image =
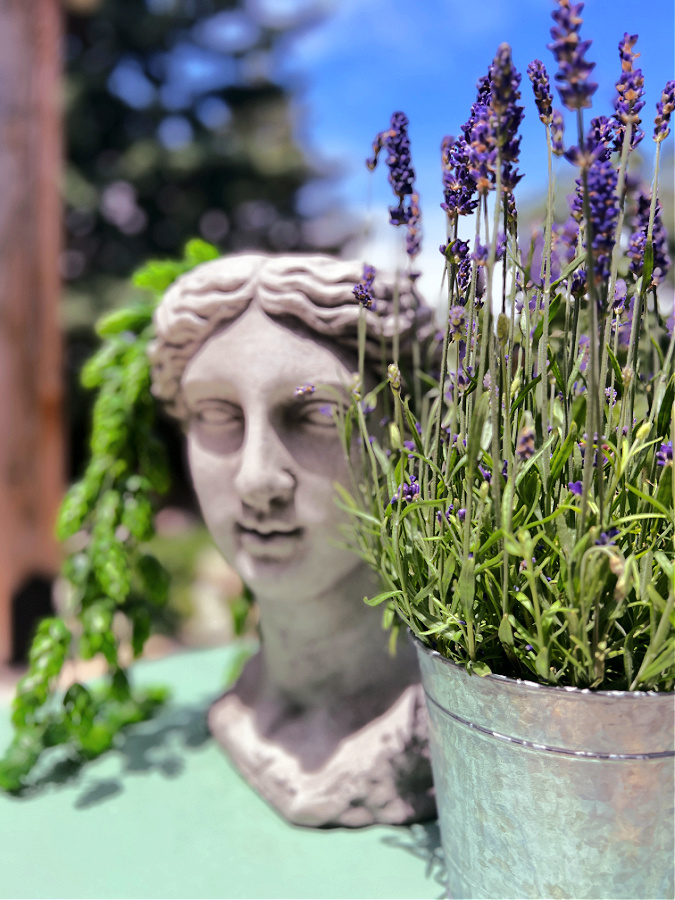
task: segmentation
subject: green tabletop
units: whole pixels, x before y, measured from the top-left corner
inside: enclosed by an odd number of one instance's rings
[[[443,895],[437,825],[432,824],[403,827],[315,830],[288,825],[243,782],[205,728],[205,712],[227,682],[239,651],[235,646],[190,652],[135,665],[136,682],[170,685],[173,700],[156,719],[130,728],[119,747],[75,773],[64,765],[55,767],[38,790],[25,797],[0,796],[0,897],[5,898],[400,898],[435,898]],[[0,709],[0,750],[11,738],[7,707]]]

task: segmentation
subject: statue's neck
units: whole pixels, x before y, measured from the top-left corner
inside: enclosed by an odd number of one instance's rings
[[[400,638],[396,656],[391,657],[388,647],[389,635],[382,627],[382,609],[368,607],[363,601],[364,594],[375,595],[380,588],[375,577],[363,563],[353,570],[347,578],[320,596],[297,597],[281,600],[270,597],[259,597],[262,644],[259,672],[255,689],[256,696],[303,710],[320,709],[337,711],[364,696],[380,699],[384,711],[405,687],[419,679],[414,651],[405,637]]]

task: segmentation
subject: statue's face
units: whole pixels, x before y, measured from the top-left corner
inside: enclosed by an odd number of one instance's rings
[[[339,582],[359,564],[357,556],[331,543],[341,538],[338,525],[346,519],[335,503],[334,482],[348,483],[348,469],[337,430],[326,408],[340,391],[346,404],[355,360],[339,347],[330,348],[273,321],[254,305],[230,325],[209,339],[186,366],[181,385],[189,413],[188,448],[191,473],[206,523],[221,552],[257,595],[316,596]],[[306,384],[316,385],[315,393],[296,398],[295,389]],[[320,387],[329,384],[334,392]]]

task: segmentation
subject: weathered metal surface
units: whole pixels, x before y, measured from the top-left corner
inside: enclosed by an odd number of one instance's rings
[[[497,676],[476,677],[416,641],[429,712],[432,760],[450,897],[458,898],[613,898],[672,898],[675,894],[675,694],[585,691],[572,688],[554,688]]]

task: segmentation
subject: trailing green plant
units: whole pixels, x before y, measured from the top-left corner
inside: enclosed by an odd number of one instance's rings
[[[187,243],[183,260],[149,262],[133,276],[133,283],[148,293],[134,305],[110,313],[96,326],[103,345],[84,367],[81,376],[84,387],[96,391],[90,443],[91,455],[83,477],[70,488],[62,504],[57,521],[57,538],[74,547],[64,561],[63,574],[72,591],[71,603],[76,627],[71,631],[64,619],[58,616],[41,621],[29,653],[29,671],[19,682],[11,714],[16,735],[0,763],[0,787],[15,792],[28,784],[32,770],[46,749],[63,744],[73,759],[90,759],[108,750],[122,727],[149,717],[168,695],[164,688],[134,689],[120,656],[119,619],[124,618],[130,627],[133,655],[138,658],[151,631],[153,608],[161,607],[167,602],[168,576],[160,562],[144,548],[153,535],[156,499],[168,490],[170,478],[164,446],[155,433],[156,402],[152,396],[147,346],[153,335],[153,312],[164,291],[180,274],[220,254],[216,248],[198,239]],[[105,659],[108,674],[94,686],[74,682],[65,692],[58,690],[59,677],[67,658],[91,659],[100,655]]]
[[[440,352],[440,372],[417,372],[417,386],[404,395],[395,358],[388,374],[395,414],[383,436],[370,427],[358,396],[343,422],[343,430],[360,429],[366,462],[355,496],[342,491],[342,503],[354,516],[354,547],[382,578],[383,592],[365,602],[385,605],[384,623],[396,629],[404,622],[420,640],[479,676],[491,673],[583,688],[670,691],[675,685],[675,485],[673,479],[673,435],[675,431],[674,317],[664,324],[656,294],[669,265],[657,194],[660,150],[675,103],[675,81],[666,84],[655,118],[656,161],[652,186],[639,193],[627,173],[632,151],[644,135],[639,129],[643,78],[634,65],[636,36],[625,34],[619,45],[621,68],[613,114],[594,118],[586,132],[582,114],[597,86],[587,80],[592,67],[583,59],[590,42],[577,41],[581,7],[559,0],[552,31],[561,99],[576,117],[577,145],[563,149],[562,116],[553,109],[548,74],[538,59],[528,69],[546,138],[549,178],[543,227],[528,247],[521,246],[514,193],[523,106],[509,45],[501,44],[459,137],[443,141],[443,188],[448,230],[444,246],[449,309]],[[419,211],[404,114],[395,113],[388,130],[377,136],[371,170],[383,146],[399,206],[391,210],[392,223],[407,227],[410,259],[419,251]],[[564,154],[578,173],[569,221],[554,224],[554,155]],[[475,219],[474,248],[459,238],[459,223],[466,215]]]

